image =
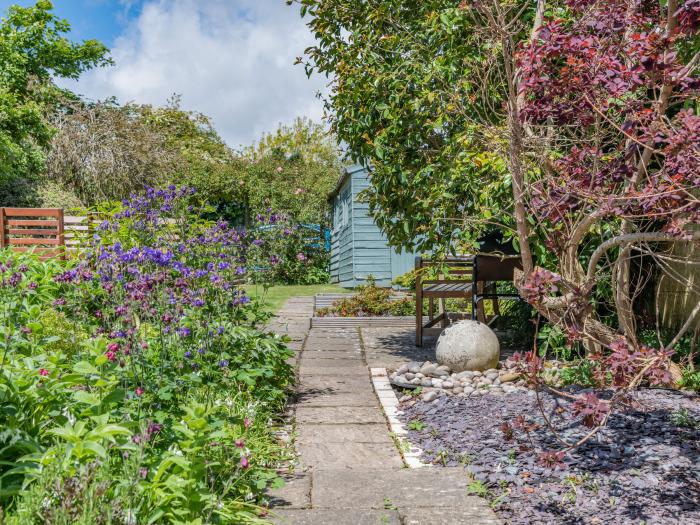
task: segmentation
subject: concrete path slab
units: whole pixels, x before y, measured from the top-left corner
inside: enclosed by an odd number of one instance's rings
[[[286,484],[282,488],[269,490],[268,495],[270,501],[270,505],[277,509],[286,509],[290,508],[295,509],[303,509],[311,507],[311,473],[289,473],[282,476]]]
[[[320,508],[383,508],[389,503],[398,507],[455,508],[460,506],[479,507],[485,505],[480,498],[465,496],[468,482],[465,470],[461,468],[433,468],[427,474],[425,469],[405,469],[345,470],[315,470],[311,496],[312,506]]]
[[[300,443],[297,447],[301,457],[301,464],[312,469],[325,468],[351,470],[358,470],[392,468],[399,469],[403,468],[404,464],[393,443],[359,443],[355,442],[333,443],[326,443],[304,444]]]
[[[299,391],[296,403],[297,407],[371,407],[380,408],[380,404],[375,396],[365,391],[355,392],[337,392],[317,391],[312,390],[308,391]]]
[[[289,510],[277,511],[277,508],[272,510],[278,515],[271,518],[271,522],[276,525],[401,525],[398,513],[394,510],[383,510],[371,511],[357,509],[347,510],[342,512],[317,509],[304,511],[294,510]]]
[[[385,419],[379,408],[369,407],[299,407],[296,411],[296,420],[297,424],[360,424],[385,423]]]
[[[299,427],[297,442],[301,444],[334,443],[379,443],[392,444],[393,440],[389,437],[385,423],[378,424],[344,424],[346,425],[308,424]]]

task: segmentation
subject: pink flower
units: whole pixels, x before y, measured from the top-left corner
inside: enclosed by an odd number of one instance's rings
[[[235,440],[235,445],[236,447],[241,449],[245,447],[245,441],[242,439],[237,439],[239,440]]]
[[[116,353],[113,351],[107,351],[105,354],[105,355],[110,362],[114,362],[116,359]]]
[[[246,456],[242,456],[240,460],[240,463],[243,469],[247,469],[249,466],[249,462],[247,457]]]
[[[296,254],[296,258],[300,261],[305,261],[307,259],[305,255],[300,252]]]
[[[144,391],[141,387],[137,387],[135,391],[136,395],[140,397],[142,394],[143,396]]]
[[[252,422],[249,418],[244,418],[244,425],[245,429],[247,429],[251,426]]]
[[[115,342],[113,342],[107,345],[107,347],[108,351],[115,352],[117,352],[118,351],[120,347],[119,343]]]
[[[47,369],[43,368],[42,367],[39,371],[39,375],[42,376],[47,376],[49,375],[49,371]]]

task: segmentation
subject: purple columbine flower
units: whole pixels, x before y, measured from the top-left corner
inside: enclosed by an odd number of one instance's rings
[[[189,351],[186,351],[184,355],[185,357],[185,358],[189,359],[193,356],[192,355],[191,351],[187,350]]]
[[[220,360],[219,362],[219,366],[222,368],[224,368],[228,366],[229,362],[228,360]]]
[[[185,337],[189,336],[191,332],[190,328],[186,327],[179,327],[176,331],[180,336]]]

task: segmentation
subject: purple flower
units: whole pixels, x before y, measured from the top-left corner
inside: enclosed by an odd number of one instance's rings
[[[222,368],[224,368],[228,366],[229,362],[228,360],[220,360],[219,362],[219,366]]]
[[[186,327],[178,327],[176,331],[180,336],[185,337],[189,336],[191,332],[190,328]]]
[[[186,351],[184,355],[185,357],[185,358],[189,359],[193,356],[192,355],[191,351],[187,350],[189,351]]]

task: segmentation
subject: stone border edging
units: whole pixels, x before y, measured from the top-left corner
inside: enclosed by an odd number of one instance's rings
[[[420,457],[422,450],[412,445],[408,441],[408,431],[398,418],[398,411],[399,401],[389,381],[386,368],[371,368],[371,377],[374,389],[381,404],[384,413],[389,422],[391,431],[398,439],[402,439],[411,446],[408,451],[401,451],[405,462],[408,467],[413,469],[429,467],[431,466],[420,461]]]
[[[415,316],[378,316],[376,317],[311,317],[311,328],[361,328],[384,327],[415,327]]]

